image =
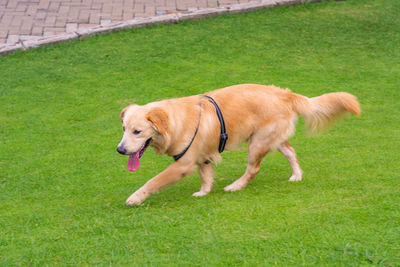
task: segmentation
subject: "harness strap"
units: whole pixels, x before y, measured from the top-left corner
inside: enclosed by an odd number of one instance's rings
[[[207,98],[215,107],[218,119],[219,119],[221,130],[220,141],[218,150],[221,154],[224,150],[228,136],[226,132],[224,120],[222,113],[219,107],[213,98],[209,96],[205,95],[203,96]]]
[[[213,98],[209,96],[205,95],[202,96],[206,97],[215,107],[218,119],[219,119],[221,130],[220,141],[218,150],[220,154],[221,153],[223,152],[228,138],[222,113],[219,107]],[[174,160],[177,161],[185,154],[190,147],[194,140],[197,134],[199,128],[201,116],[201,104],[199,104],[200,108],[199,119],[193,136],[190,142],[181,153],[178,154],[173,156]]]
[[[190,142],[182,152],[178,154],[173,156],[174,160],[177,161],[185,154],[190,147],[194,140],[197,134],[199,128],[201,116],[201,104],[199,104],[200,109],[198,122],[193,136]]]

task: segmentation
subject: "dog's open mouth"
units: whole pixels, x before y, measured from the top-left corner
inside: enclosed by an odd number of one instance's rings
[[[150,137],[145,143],[138,151],[134,153],[129,155],[129,157],[127,167],[129,171],[136,171],[139,167],[140,163],[140,159],[143,155],[145,151],[149,145],[152,139]]]

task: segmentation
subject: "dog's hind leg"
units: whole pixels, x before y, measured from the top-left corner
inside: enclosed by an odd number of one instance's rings
[[[213,164],[209,163],[209,164],[202,163],[204,164],[199,165],[199,173],[202,180],[202,185],[200,191],[198,192],[193,193],[193,196],[199,197],[197,196],[202,196],[206,195],[210,193],[213,185],[214,175],[213,168]]]
[[[293,147],[291,147],[288,141],[286,141],[278,147],[278,150],[285,156],[289,163],[291,167],[292,171],[292,175],[289,179],[289,181],[301,181],[302,179],[302,175],[303,173],[301,169],[297,158],[296,153]]]
[[[259,171],[261,162],[265,155],[270,151],[270,148],[267,144],[269,143],[264,142],[255,136],[250,138],[248,146],[248,165],[246,171],[243,176],[238,179],[234,182],[223,189],[226,191],[235,191],[240,190],[246,187],[249,182],[254,178]]]

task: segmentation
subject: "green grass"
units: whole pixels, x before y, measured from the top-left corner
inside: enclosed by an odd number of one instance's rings
[[[334,1],[273,9],[171,25],[129,30],[12,54],[0,60],[0,266],[24,265],[114,265],[139,266],[154,265],[193,266],[266,265],[293,266],[364,266],[369,265],[400,266],[400,179],[399,173],[400,131],[400,4],[398,0],[349,0],[342,2]],[[347,91],[359,97],[363,111],[362,118],[350,117],[319,137],[307,139],[302,119],[291,142],[296,149],[304,173],[304,181],[296,183],[286,182],[290,175],[289,165],[279,152],[267,156],[256,179],[240,192],[227,193],[222,190],[245,171],[246,151],[223,152],[224,161],[216,169],[216,184],[212,193],[202,199],[190,196],[200,188],[200,180],[197,173],[151,197],[138,207],[132,208],[124,205],[126,198],[149,179],[173,162],[171,158],[156,155],[152,150],[146,152],[138,172],[132,174],[126,170],[127,157],[119,156],[115,150],[122,133],[119,117],[120,110],[132,101],[141,104],[165,98],[191,95],[238,83],[274,84],[307,96],[314,96],[333,91]]]

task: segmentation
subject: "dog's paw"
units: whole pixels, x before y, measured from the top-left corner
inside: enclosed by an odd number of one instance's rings
[[[139,205],[145,200],[139,197],[135,194],[132,194],[126,201],[126,205],[131,206]]]
[[[246,186],[242,184],[237,182],[235,182],[230,185],[226,186],[224,189],[224,191],[229,192],[237,191],[242,189]]]
[[[204,196],[208,194],[208,192],[200,191],[198,192],[196,192],[192,194],[192,196],[197,197],[199,197]]]
[[[290,182],[295,181],[301,181],[302,179],[301,175],[300,177],[298,176],[293,175],[293,176],[290,177],[288,181],[292,181]]]

